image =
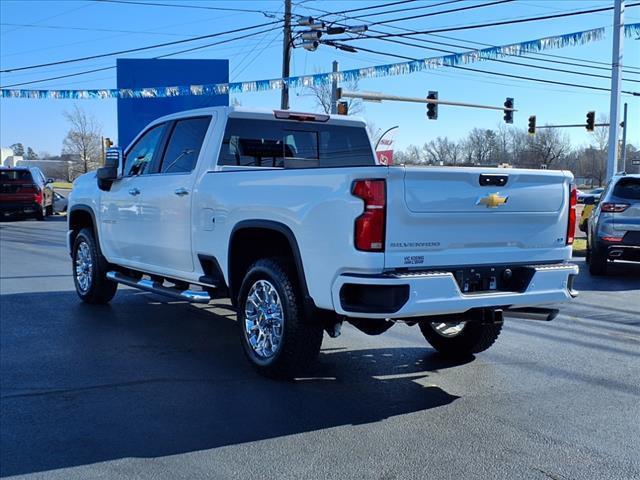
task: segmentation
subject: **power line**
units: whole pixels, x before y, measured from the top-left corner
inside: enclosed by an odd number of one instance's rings
[[[598,67],[591,65],[575,65],[585,68],[590,68],[601,69],[609,71],[611,70],[611,64],[606,62],[578,58],[569,56],[538,52],[531,52],[530,55],[542,56],[576,61],[581,62],[603,65],[603,67]],[[434,37],[448,39],[456,41],[463,41],[470,44],[473,44],[485,47],[495,47],[495,45],[470,40],[466,40],[450,36],[433,34],[426,34]],[[640,67],[627,66],[628,69],[634,69],[640,71]],[[394,26],[390,27],[399,29],[401,27]],[[628,73],[636,73],[631,71],[625,71]]]
[[[270,32],[279,29],[279,27],[274,27],[272,28],[239,36],[213,43],[174,52],[153,57],[157,59],[164,58],[196,50],[203,49],[222,44],[227,43],[245,38]],[[8,85],[2,86],[1,88],[6,88],[18,86],[22,86],[57,79],[73,77],[116,68],[116,65],[97,69],[89,70],[61,76],[53,77]]]
[[[253,29],[257,28],[281,23],[281,20],[274,21],[240,28],[223,32],[188,38],[188,39],[179,40],[130,49],[82,57],[72,59],[27,66],[0,70],[0,73],[7,73],[56,65],[72,63],[100,58],[141,51],[190,42],[224,35]],[[193,49],[183,51],[192,51]]]
[[[0,26],[12,26],[47,29],[66,30],[76,30],[81,31],[102,32],[124,33],[133,34],[145,34],[162,35],[186,37],[187,35],[171,33],[137,30],[122,30],[88,27],[76,27],[70,26],[48,25],[26,24],[8,23],[0,23]]]
[[[329,12],[325,15],[318,17],[318,19],[325,17],[328,15],[342,15],[346,13],[351,13],[359,11],[368,10],[387,7],[401,4],[412,3],[417,0],[401,0],[393,2],[384,4],[357,8],[353,9],[345,10],[338,12]],[[296,4],[308,9],[317,10],[317,9],[300,4]]]
[[[522,62],[517,62],[509,60],[492,58],[485,58],[484,61],[489,61],[526,67],[571,74],[611,80],[611,76],[576,71],[543,66]],[[441,49],[432,47],[426,47],[390,38],[379,38],[381,40],[412,47],[442,52],[451,54],[460,53],[454,51]],[[443,42],[434,42],[417,38],[411,37],[411,39],[425,43],[434,43],[439,44]],[[626,81],[640,83],[640,80],[630,79],[622,79]],[[468,48],[463,46],[450,45],[459,48]],[[548,61],[543,59],[533,59],[531,60]],[[373,39],[377,37],[369,37]]]
[[[360,19],[360,18],[369,17],[392,14],[393,13],[404,12],[429,8],[434,8],[440,6],[461,2],[466,0],[449,0],[443,2],[432,4],[400,9],[386,11],[373,13],[368,13],[363,15],[347,17],[353,20]],[[322,12],[325,14],[319,17],[320,19],[329,15],[335,15],[331,13],[324,10],[306,6],[302,6],[305,8]],[[370,8],[379,8],[383,6],[383,5],[375,7]],[[345,17],[347,15],[340,15]],[[362,10],[361,8],[356,10]]]
[[[453,27],[448,27],[414,32],[413,34],[428,34],[453,31],[476,29],[496,26],[517,24],[538,21],[567,17],[581,15],[603,11],[613,10],[613,7],[603,7],[601,8],[579,11],[568,12],[537,17],[531,17],[478,24]],[[336,39],[336,41],[355,40],[367,38],[373,39],[408,36],[405,34],[398,34],[388,33],[383,35],[363,37],[343,38]],[[627,8],[640,5],[640,2],[628,4]],[[378,22],[373,24],[391,23],[389,21],[385,22]],[[502,1],[509,1],[507,0],[499,0]]]
[[[611,92],[609,88],[599,87],[588,85],[584,85],[566,82],[555,81],[551,80],[532,77],[509,74],[498,72],[489,71],[456,65],[442,65],[445,67],[471,71],[480,73],[505,77],[545,83],[594,90]],[[420,60],[413,57],[411,57],[368,49],[363,47],[358,47],[357,50],[359,50],[371,53],[393,57],[406,60]],[[640,95],[640,93],[631,91],[622,91],[622,93],[633,95]]]
[[[492,2],[481,4],[477,4],[446,10],[417,15],[410,16],[376,22],[370,24],[371,26],[392,23],[420,18],[422,18],[463,11],[470,10],[492,6],[506,3],[510,3],[515,0],[497,0]]]
[[[610,80],[610,76],[601,75],[585,72],[580,72],[572,70],[561,69],[537,65],[533,65],[529,63],[518,62],[502,59],[490,59],[488,58],[484,60],[526,67],[577,75],[587,76],[595,78],[600,78]],[[454,51],[422,46],[387,37],[388,32],[370,29],[370,32],[378,33],[381,35],[375,36],[364,35],[356,38],[361,39],[379,39],[385,41],[412,47],[430,50],[452,54],[459,53]],[[416,35],[421,33],[414,31],[408,29],[396,26],[390,26],[388,27],[407,32],[406,37],[423,43],[431,43],[460,48],[468,48],[468,47],[440,42],[432,41],[414,37],[409,37],[409,35]],[[531,60],[540,61],[553,62],[545,59],[531,58]],[[640,80],[630,79],[623,79],[627,81],[640,83]],[[347,39],[342,39],[342,41],[355,40],[355,38],[349,38]],[[575,66],[585,67],[581,65],[573,64]],[[345,17],[352,20],[355,18]],[[363,17],[368,17],[368,15],[364,15]]]
[[[584,68],[598,69],[610,71],[611,67],[611,63],[597,61],[589,59],[584,59],[568,56],[538,52],[531,52],[530,55],[542,56],[546,57],[570,60],[587,63],[588,65],[569,64],[574,66],[578,66]],[[495,45],[469,40],[462,39],[445,35],[440,35],[432,33],[423,33],[410,30],[394,25],[389,25],[389,28],[410,32],[411,35],[422,34],[451,40],[464,42],[485,47],[495,47]],[[306,5],[302,8],[322,12],[325,17],[329,15],[338,15],[326,10],[310,7]],[[354,17],[343,15],[346,20],[353,20],[365,18],[373,16],[366,14]],[[628,66],[626,70],[622,70],[626,73],[638,74],[632,70],[640,71],[640,67]],[[541,59],[528,57],[528,58],[535,61],[549,61]],[[591,64],[597,64],[604,65],[607,67],[598,67]],[[351,39],[338,39],[343,42]],[[345,26],[347,25],[335,22],[334,23]],[[442,5],[440,4],[435,4],[430,6]],[[454,46],[450,44],[443,44],[449,46]],[[456,46],[459,48],[469,48],[467,47],[462,47]],[[635,6],[638,4],[633,4],[629,6]],[[375,33],[376,30],[369,30]],[[431,42],[436,44],[439,42]],[[372,37],[364,37],[367,38],[374,38]],[[565,62],[557,62],[560,63],[567,63]]]
[[[99,3],[105,3],[124,4],[135,5],[150,6],[163,7],[182,8],[199,9],[221,11],[230,11],[252,13],[261,13],[268,17],[267,13],[274,14],[278,12],[260,10],[225,7],[219,7],[185,4],[171,4],[152,2],[141,1],[109,0],[90,0]]]

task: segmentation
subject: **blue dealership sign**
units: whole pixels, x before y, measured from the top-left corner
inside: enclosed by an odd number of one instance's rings
[[[181,59],[117,59],[117,89],[130,89],[152,87],[162,87],[224,83],[229,82],[229,60]],[[117,103],[118,127],[118,144],[124,149],[148,123],[164,115],[186,110],[214,106],[227,106],[229,102],[228,94],[220,95],[177,96],[173,97],[118,98]]]

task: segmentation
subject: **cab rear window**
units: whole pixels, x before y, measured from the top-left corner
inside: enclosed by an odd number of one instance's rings
[[[369,139],[365,129],[361,127],[356,127],[297,122],[230,118],[227,124],[218,164],[232,166],[286,168],[303,168],[349,166],[367,166],[376,165]]]
[[[619,198],[633,200],[640,200],[640,178],[621,178],[617,183],[614,188],[613,193],[614,196]]]

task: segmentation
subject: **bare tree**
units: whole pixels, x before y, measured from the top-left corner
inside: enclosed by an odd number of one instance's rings
[[[425,158],[429,160],[429,163],[441,165],[449,163],[455,164],[457,161],[459,153],[459,147],[455,141],[451,141],[446,137],[437,137],[436,139],[424,144],[423,149],[425,156]]]
[[[74,178],[79,175],[98,168],[101,163],[101,156],[102,152],[101,143],[101,128],[95,118],[87,113],[75,104],[73,110],[64,112],[65,119],[68,121],[71,127],[63,142],[63,154],[75,155],[79,158],[79,162],[72,168],[72,175]]]
[[[366,120],[366,127],[369,137],[370,138],[373,145],[375,146],[380,139],[381,135],[383,134],[382,129],[378,128],[374,122],[370,120]]]
[[[571,148],[570,142],[566,134],[561,133],[560,129],[554,128],[547,128],[539,131],[535,136],[532,146],[532,150],[535,160],[546,168],[553,164],[557,164],[561,160],[568,154]]]
[[[308,87],[310,90],[315,102],[316,107],[320,108],[323,112],[327,114],[331,113],[331,109],[332,97],[331,93],[332,87],[331,83],[322,83],[320,84],[313,84]],[[361,99],[347,98],[349,115],[356,115],[362,113],[364,109]],[[358,80],[353,81],[347,82],[344,88],[350,91],[359,91]]]

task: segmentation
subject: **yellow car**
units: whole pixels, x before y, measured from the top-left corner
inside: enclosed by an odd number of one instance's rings
[[[579,227],[580,231],[585,232],[587,231],[588,219],[594,207],[594,204],[586,204],[588,205],[584,205],[580,219],[578,227]]]
[[[578,226],[579,229],[583,232],[587,231],[588,220],[591,213],[594,207],[599,200],[605,188],[601,187],[591,190],[590,192],[583,194],[582,201],[579,203],[583,203],[584,205]]]

